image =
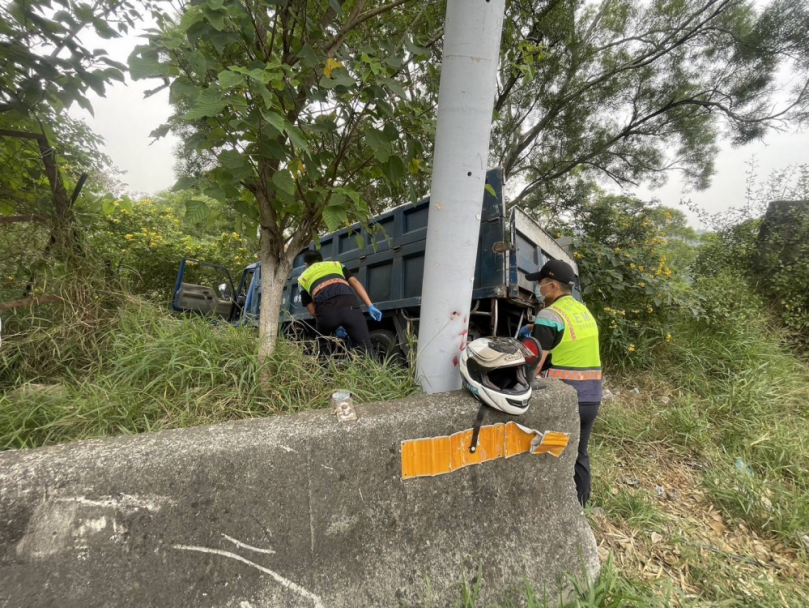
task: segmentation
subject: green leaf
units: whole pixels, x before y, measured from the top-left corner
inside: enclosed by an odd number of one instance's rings
[[[389,79],[381,79],[381,82],[402,99],[407,100],[407,94],[405,90],[401,84],[397,81],[393,79]]]
[[[293,178],[289,170],[284,169],[278,171],[273,175],[272,180],[276,187],[287,194],[294,195],[296,191],[296,186]]]
[[[194,51],[188,55],[188,61],[194,73],[199,77],[204,78],[207,71],[207,62],[203,53],[199,51]]]
[[[335,11],[337,15],[341,15],[343,11],[341,6],[338,0],[328,0],[329,4],[334,11]]]
[[[400,157],[396,156],[391,156],[382,166],[383,172],[391,183],[398,183],[404,178],[406,169],[404,163]]]
[[[326,89],[333,89],[339,86],[349,88],[357,84],[355,81],[349,74],[341,74],[343,75],[333,76],[331,79],[324,76],[320,78],[319,85],[320,87]]]
[[[244,81],[244,76],[229,70],[222,70],[218,75],[220,85],[224,88],[232,88],[236,86],[241,85]]]
[[[114,200],[112,198],[108,198],[103,201],[101,206],[103,214],[108,216],[113,214],[115,210]]]
[[[185,214],[185,219],[192,224],[197,224],[206,220],[210,212],[208,206],[204,201],[196,199],[192,199],[185,202],[186,209]]]
[[[309,149],[308,143],[302,132],[296,127],[286,122],[286,132],[289,137],[292,144],[300,151],[307,152]]]
[[[261,115],[264,119],[266,121],[280,132],[284,132],[286,130],[285,121],[284,117],[278,113],[271,110],[262,110]]]
[[[228,104],[223,99],[220,91],[214,88],[209,88],[202,91],[197,98],[192,104],[192,109],[181,117],[187,120],[193,120],[209,116],[215,116]]]
[[[336,230],[344,224],[348,223],[347,215],[345,209],[342,207],[334,205],[328,205],[323,211],[323,220],[327,228],[330,232]]]
[[[301,48],[297,56],[302,60],[303,66],[307,68],[312,68],[317,66],[321,63],[316,54],[310,45],[306,44]]]
[[[159,139],[167,135],[170,129],[169,125],[165,124],[157,128],[150,132],[149,137],[152,137],[156,139]]]
[[[420,46],[416,44],[410,40],[405,40],[405,46],[413,55],[418,56],[424,56],[428,57],[432,54],[431,50],[425,47]]]
[[[366,131],[366,142],[373,150],[390,150],[390,141],[384,131],[373,128],[368,128]]]
[[[132,55],[129,59],[130,75],[134,81],[153,77],[166,76],[170,75],[171,66],[167,64],[162,64],[156,59]]]
[[[130,213],[132,213],[134,209],[131,200],[127,198],[123,198],[120,202],[120,208]]]
[[[221,165],[228,168],[238,168],[242,166],[245,160],[242,154],[235,150],[225,150],[219,154],[218,158]]]
[[[485,191],[492,196],[495,197],[497,196],[495,191],[493,187],[489,184],[487,184],[489,183],[485,184]]]

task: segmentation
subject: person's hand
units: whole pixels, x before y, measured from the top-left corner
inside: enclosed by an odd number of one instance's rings
[[[341,326],[336,329],[335,333],[336,337],[340,339],[344,339],[348,338],[348,335],[345,329]]]
[[[368,311],[373,320],[377,322],[381,321],[382,317],[382,312],[378,309],[377,309],[373,304],[369,306]]]
[[[527,325],[522,327],[519,331],[518,336],[521,339],[525,339],[531,336],[531,328]]]

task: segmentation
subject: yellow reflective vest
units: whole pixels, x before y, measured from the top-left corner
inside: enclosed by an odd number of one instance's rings
[[[586,381],[601,380],[601,364],[599,348],[599,334],[596,321],[585,305],[570,296],[563,296],[547,308],[558,314],[564,322],[565,328],[561,342],[552,350],[552,366],[548,372],[549,377],[572,381]]]
[[[338,278],[344,279],[344,275],[341,262],[332,261],[324,261],[312,264],[299,276],[298,281],[300,288],[308,292],[310,296],[314,297],[313,289],[321,282],[325,279]]]

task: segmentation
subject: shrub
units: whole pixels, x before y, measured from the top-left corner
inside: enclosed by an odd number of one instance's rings
[[[602,355],[607,363],[618,365],[648,365],[655,344],[672,340],[672,318],[683,313],[695,316],[701,313],[700,300],[690,287],[691,279],[682,267],[691,260],[696,236],[685,224],[685,216],[679,211],[655,206],[631,197],[602,195],[581,207],[574,215],[574,221],[559,231],[573,236],[574,256],[579,266],[583,288],[584,300],[597,320],[600,329]],[[673,266],[669,260],[675,257],[682,266]]]
[[[220,264],[228,268],[234,277],[242,268],[256,259],[254,239],[230,230],[211,235],[189,225],[180,209],[164,201],[145,198],[138,201],[123,198],[110,201],[107,207],[108,213],[96,219],[92,224],[89,239],[92,249],[106,261],[116,273],[120,274],[131,292],[164,304],[169,300],[175,280],[180,260],[184,258],[195,258]]]

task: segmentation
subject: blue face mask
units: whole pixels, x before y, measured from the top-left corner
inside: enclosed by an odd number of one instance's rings
[[[544,303],[545,299],[545,297],[541,292],[542,287],[546,286],[544,285],[538,285],[537,289],[535,290],[535,294],[539,302],[540,303]]]

